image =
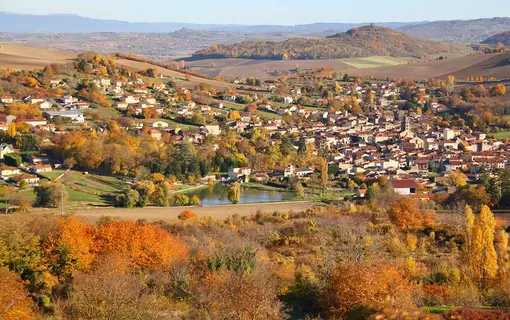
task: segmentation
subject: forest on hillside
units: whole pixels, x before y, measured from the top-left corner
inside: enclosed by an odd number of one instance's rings
[[[378,56],[409,57],[421,58],[435,54],[457,52],[458,48],[452,45],[438,43],[431,41],[413,38],[407,35],[399,33],[388,28],[372,26],[365,26],[323,39],[311,38],[294,38],[280,42],[268,41],[247,41],[229,45],[214,45],[198,52],[193,55],[194,58],[238,58],[283,60],[296,59],[327,59]]]

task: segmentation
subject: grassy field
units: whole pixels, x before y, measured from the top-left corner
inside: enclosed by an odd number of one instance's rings
[[[505,139],[510,138],[510,131],[502,131],[500,132],[492,134],[498,139]]]
[[[113,177],[99,175],[93,174],[84,174],[80,172],[74,171],[70,171],[62,178],[62,182],[76,190],[80,191],[87,194],[115,194],[120,192],[126,187],[126,183],[120,179]]]
[[[50,180],[52,180],[58,177],[64,173],[65,171],[66,173],[66,169],[54,169],[50,172],[41,173],[40,175],[49,179]]]

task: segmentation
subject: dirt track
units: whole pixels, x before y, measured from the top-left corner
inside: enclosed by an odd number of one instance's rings
[[[313,206],[314,202],[282,202],[280,203],[265,203],[238,205],[207,206],[199,208],[195,207],[188,208],[197,214],[198,217],[207,217],[211,216],[217,219],[224,219],[236,213],[242,216],[248,216],[257,213],[259,210],[264,212],[281,211],[303,211]],[[80,210],[74,211],[75,215],[83,218],[91,222],[95,221],[103,216],[116,217],[123,219],[133,220],[144,219],[151,221],[163,220],[168,221],[174,221],[178,220],[177,216],[186,208],[180,207],[175,207],[159,208],[152,207],[148,208],[136,208],[132,209],[110,208],[103,208]]]

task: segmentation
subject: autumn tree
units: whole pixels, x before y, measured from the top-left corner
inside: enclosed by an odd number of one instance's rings
[[[228,191],[228,197],[229,201],[235,204],[239,203],[240,199],[241,191],[241,186],[238,182],[234,182],[230,187]]]
[[[487,290],[497,276],[498,270],[498,258],[494,244],[494,240],[496,223],[493,215],[489,207],[483,205],[478,220],[474,215],[470,207],[466,205],[465,214],[466,219],[465,230],[465,242],[462,249],[464,265],[466,269],[466,280],[471,281],[475,284],[482,290]]]
[[[220,273],[212,272],[207,273],[192,284],[191,318],[196,319],[246,319],[261,320],[272,319],[276,320],[285,318],[282,309],[282,305],[277,296],[277,291],[276,284],[273,277],[267,277],[269,270],[260,268],[248,273],[240,273],[228,270]],[[217,298],[222,296],[222,300]]]
[[[0,267],[0,318],[3,319],[24,320],[35,319],[34,312],[34,306],[31,300],[28,296],[28,293],[23,283],[17,274],[6,269],[7,268]]]
[[[45,246],[45,250],[49,256],[51,271],[61,278],[67,278],[79,271],[87,271],[91,266],[96,256],[96,249],[95,238],[96,232],[93,226],[71,217],[61,218],[58,224],[58,228],[56,232],[51,235]]]
[[[188,250],[185,244],[179,239],[171,235],[166,231],[157,226],[148,224],[140,225],[133,221],[117,221],[100,225],[97,230],[97,248],[100,253],[104,255],[111,254],[126,257],[131,265],[136,267],[152,269],[169,267],[188,256]]]
[[[328,278],[327,285],[323,293],[323,297],[328,314],[335,319],[340,319],[350,312],[355,311],[362,313],[371,310],[382,310],[388,307],[394,307],[406,309],[414,307],[411,298],[412,287],[407,280],[392,267],[381,265],[373,266],[363,263],[348,262],[338,265],[333,269]]]
[[[447,78],[446,83],[446,90],[448,97],[453,92],[455,88],[456,80],[454,76],[453,75],[449,75]]]
[[[467,178],[464,173],[463,173],[459,171],[454,171],[447,176],[445,182],[446,182],[448,186],[461,187],[462,187],[466,186],[467,182]]]
[[[410,228],[420,228],[424,226],[432,224],[433,215],[433,211],[427,210],[421,210],[419,207],[418,201],[409,197],[402,197],[396,201],[394,201],[388,213],[391,222],[396,226],[401,229]]]

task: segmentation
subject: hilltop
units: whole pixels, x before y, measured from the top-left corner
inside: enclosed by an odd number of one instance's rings
[[[499,43],[508,46],[510,45],[510,31],[505,31],[507,32],[503,32],[490,37],[481,42],[483,44],[493,45],[497,45]]]
[[[427,39],[444,42],[457,43],[478,43],[489,37],[504,31],[510,30],[510,18],[504,17],[499,18],[466,20],[442,21],[438,21],[421,24],[403,26],[398,28],[398,31],[403,32],[412,36]]]
[[[357,28],[322,39],[296,38],[278,42],[270,41],[247,41],[229,45],[214,45],[195,53],[193,57],[198,59],[209,58],[239,58],[280,60],[297,59],[329,59],[376,56],[409,57],[419,58],[433,54],[458,52],[458,47],[416,38],[400,33],[388,28],[370,25]]]

